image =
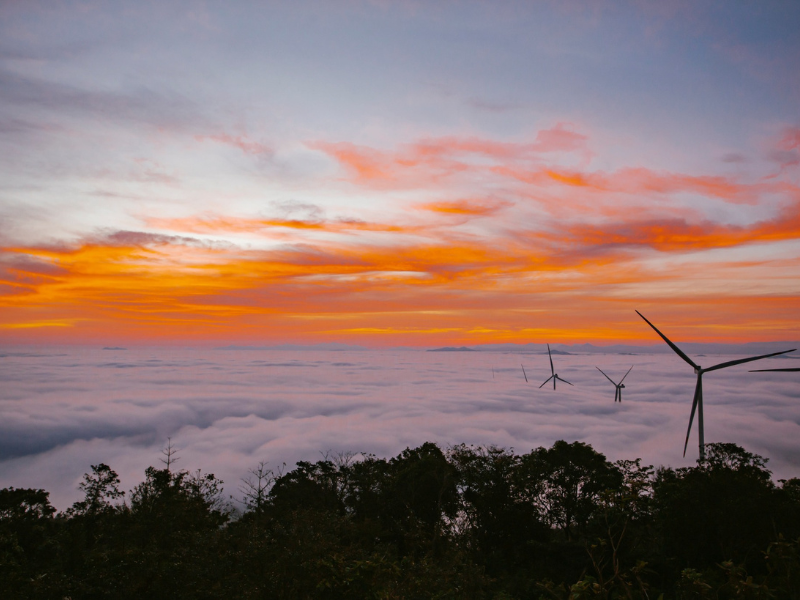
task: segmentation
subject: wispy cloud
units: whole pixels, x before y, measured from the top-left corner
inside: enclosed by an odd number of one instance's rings
[[[94,118],[124,123],[133,123],[164,129],[184,129],[190,126],[196,127],[210,123],[201,113],[196,104],[179,93],[159,91],[143,87],[126,90],[112,91],[86,88],[20,74],[10,70],[0,68],[0,99],[8,105],[20,105],[28,108],[35,107],[53,113],[90,115]]]
[[[781,171],[788,168],[800,165],[800,127],[786,127],[782,133],[781,137],[778,139],[769,153],[769,158],[779,164]]]
[[[326,153],[345,167],[357,184],[378,187],[417,187],[450,178],[462,173],[487,172],[498,164],[538,162],[544,156],[554,153],[575,153],[585,160],[591,158],[592,154],[587,145],[587,136],[575,131],[564,124],[558,124],[552,128],[540,131],[532,143],[519,143],[501,142],[473,137],[469,138],[450,137],[426,139],[403,146],[396,151],[385,151],[346,142],[333,143],[321,141],[309,142],[309,147]]]
[[[245,135],[233,135],[225,133],[217,133],[219,134],[201,135],[196,135],[195,139],[199,141],[211,141],[237,148],[247,155],[264,155],[269,156],[273,154],[273,149],[267,145],[256,141],[251,140]]]

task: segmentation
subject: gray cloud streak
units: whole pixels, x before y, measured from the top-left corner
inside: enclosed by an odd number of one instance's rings
[[[118,91],[91,90],[51,81],[25,76],[6,69],[0,69],[0,102],[22,106],[28,109],[35,107],[46,110],[50,114],[73,114],[124,122],[149,125],[160,128],[182,129],[208,122],[200,114],[194,103],[182,95],[161,90],[157,92],[146,87],[140,87],[122,92]],[[42,126],[36,123],[28,123],[27,127]],[[16,123],[22,123],[21,119],[16,119]]]

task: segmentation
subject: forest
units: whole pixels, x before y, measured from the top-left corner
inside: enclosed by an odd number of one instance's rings
[[[234,502],[214,474],[176,469],[174,449],[169,445],[162,465],[146,468],[143,481],[125,493],[116,472],[106,464],[92,465],[79,486],[83,498],[64,512],[56,512],[45,489],[0,489],[0,597],[12,599],[190,598],[385,599],[460,598],[499,600],[524,599],[655,599],[800,598],[800,479],[773,481],[766,459],[734,444],[707,444],[705,459],[690,468],[654,468],[637,459],[612,462],[586,443],[559,441],[521,455],[505,448],[460,445],[444,448],[429,442],[388,459],[352,453],[322,455],[318,462],[299,462],[294,469],[259,463],[238,486],[244,502]]]

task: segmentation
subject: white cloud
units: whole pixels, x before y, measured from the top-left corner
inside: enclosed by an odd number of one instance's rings
[[[168,436],[178,448],[178,467],[212,472],[226,481],[226,493],[236,495],[240,479],[262,459],[275,466],[320,458],[323,451],[365,451],[388,457],[429,440],[444,446],[461,442],[512,447],[519,453],[562,439],[588,442],[611,459],[642,457],[646,463],[680,466],[693,464],[698,451],[695,423],[686,458],[681,457],[694,385],[694,373],[677,357],[666,355],[590,355],[554,356],[557,373],[576,385],[537,388],[550,374],[546,355],[507,353],[435,353],[400,351],[322,352],[141,349],[124,351],[76,350],[4,356],[1,365],[4,386],[0,392],[2,453],[0,487],[45,487],[60,510],[78,498],[77,483],[91,465],[103,461],[119,472],[126,490],[140,481],[147,465],[156,465]],[[748,364],[704,376],[706,441],[732,441],[769,458],[775,478],[800,475],[800,462],[794,441],[800,438],[800,395],[794,373],[747,373]],[[599,366],[613,378],[621,376],[633,364],[620,405],[613,403],[614,387],[594,367]],[[524,381],[519,363],[525,364],[530,383]],[[708,357],[705,362],[722,362],[726,358]]]

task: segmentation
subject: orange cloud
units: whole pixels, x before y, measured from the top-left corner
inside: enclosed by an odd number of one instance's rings
[[[0,249],[0,339],[7,341],[158,340],[348,341],[375,344],[465,344],[498,341],[653,340],[632,309],[661,313],[685,339],[750,340],[800,337],[796,322],[796,263],[758,257],[757,248],[748,262],[697,256],[705,250],[786,241],[800,238],[800,189],[787,178],[745,180],[711,173],[675,173],[638,167],[604,171],[589,169],[587,137],[561,125],[539,133],[528,145],[462,137],[428,138],[387,151],[344,143],[318,142],[313,146],[337,160],[349,175],[343,185],[382,206],[361,218],[322,218],[322,211],[304,211],[304,218],[249,216],[209,213],[173,218],[142,217],[146,230],[89,236],[71,247],[22,246]],[[256,155],[263,150],[246,138],[213,139]],[[747,222],[742,215],[757,214],[752,205],[768,216]],[[794,138],[786,134],[786,152],[795,152]]]
[[[519,188],[512,188],[515,193],[531,193],[531,188],[546,189],[553,184],[581,188],[588,192],[634,196],[645,195],[662,198],[682,194],[691,194],[728,203],[756,205],[765,195],[785,193],[785,184],[766,181],[747,182],[729,176],[676,173],[639,167],[607,172],[562,166],[551,155],[554,151],[590,157],[585,136],[559,126],[538,134],[535,142],[527,144],[502,143],[476,138],[461,138],[449,137],[426,139],[388,151],[347,143],[314,142],[308,145],[327,154],[341,164],[349,175],[351,183],[369,188],[400,189],[433,186],[457,189],[460,181],[463,185],[473,184],[476,177],[487,186],[525,184]],[[786,156],[797,154],[792,131],[786,133],[779,144]]]
[[[592,255],[591,246],[605,242],[569,229],[565,232],[582,242],[584,249],[565,253],[551,238],[533,236],[522,244],[496,239],[461,241],[445,237],[431,244],[293,246],[270,251],[204,246],[181,236],[115,235],[73,248],[17,248],[4,250],[4,264],[14,264],[4,271],[0,284],[24,285],[25,294],[0,293],[0,335],[7,339],[109,339],[112,335],[131,340],[214,339],[304,339],[321,341],[335,339],[393,344],[475,343],[497,341],[648,339],[628,314],[634,305],[615,296],[613,290],[662,280],[668,284],[687,276],[687,269],[656,276],[626,256]],[[715,309],[706,297],[687,301],[694,315]],[[739,339],[760,338],[759,331],[745,329],[743,320],[736,329]],[[747,303],[733,294],[724,304],[734,308]],[[650,306],[656,298],[638,296],[639,306]],[[791,298],[786,298],[783,313],[790,312]],[[729,309],[739,318],[745,311]],[[343,318],[353,325],[341,326]]]
[[[483,201],[479,200],[456,200],[454,201],[445,201],[435,202],[419,205],[421,209],[433,212],[462,215],[473,215],[477,216],[493,214],[502,209],[513,205],[508,201],[492,200]]]
[[[353,177],[354,181],[362,185],[383,187],[389,183],[404,186],[417,186],[424,182],[452,176],[462,172],[486,171],[498,162],[509,163],[539,161],[543,155],[556,152],[566,152],[579,153],[585,160],[592,155],[586,146],[587,137],[566,128],[565,124],[558,124],[554,128],[539,132],[534,142],[528,144],[499,142],[477,138],[446,137],[426,139],[403,146],[396,152],[387,152],[346,142],[335,143],[318,141],[308,143],[308,147],[324,152],[339,162]]]
[[[161,230],[178,231],[199,234],[246,233],[257,234],[275,228],[282,228],[302,230],[313,230],[329,232],[364,231],[383,232],[415,232],[415,227],[361,221],[356,219],[317,220],[274,218],[270,219],[262,218],[252,218],[230,217],[215,215],[206,215],[184,218],[154,218],[146,217],[145,221],[148,227]]]
[[[800,238],[800,193],[798,200],[785,208],[773,219],[757,222],[747,226],[734,226],[715,223],[706,220],[695,223],[690,223],[682,219],[664,219],[640,221],[634,218],[627,222],[598,225],[577,225],[570,228],[569,233],[577,242],[584,246],[647,246],[662,251],[669,252],[727,247],[756,242],[771,242]]]
[[[490,279],[530,268],[534,263],[543,269],[557,269],[543,256],[535,257],[512,247],[450,241],[419,245],[297,246],[269,251],[244,251],[236,248],[205,246],[182,236],[134,235],[129,232],[72,248],[5,248],[4,258],[14,260],[15,268],[6,270],[0,284],[25,284],[25,295],[2,293],[0,300],[3,311],[2,325],[7,329],[70,327],[99,335],[114,323],[113,331],[123,331],[126,335],[166,337],[241,335],[246,323],[260,323],[259,332],[278,315],[289,318],[326,311],[341,314],[364,314],[369,321],[377,303],[391,313],[401,308],[410,331],[417,312],[426,312],[429,303],[461,307],[476,304],[470,293],[484,289]],[[312,332],[329,331],[331,327],[320,324]]]
[[[546,185],[548,180],[568,186],[588,188],[595,192],[621,193],[630,195],[647,194],[667,195],[687,192],[736,204],[756,204],[764,194],[781,192],[786,189],[783,185],[762,182],[754,183],[745,183],[721,176],[695,176],[677,173],[660,173],[644,168],[628,168],[610,173],[571,170],[560,168],[539,168],[528,170],[499,166],[492,169],[494,173],[533,185]]]

